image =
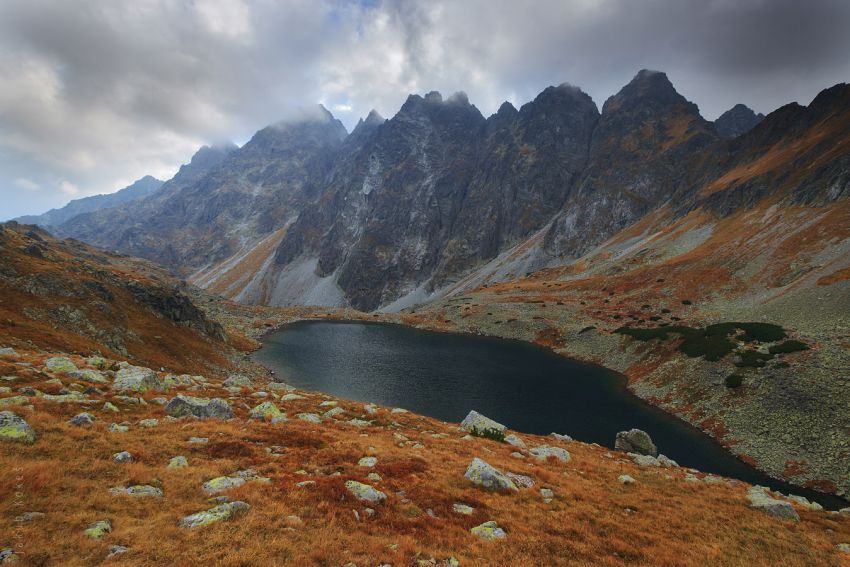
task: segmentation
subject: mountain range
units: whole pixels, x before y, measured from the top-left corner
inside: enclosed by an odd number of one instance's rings
[[[110,209],[93,210],[49,227],[57,234],[155,261],[205,288],[242,302],[272,305],[307,304],[395,310],[444,295],[460,281],[471,278],[479,285],[574,261],[613,235],[655,212],[671,223],[697,209],[722,218],[768,197],[782,205],[828,203],[848,196],[846,135],[850,90],[844,83],[822,92],[808,107],[790,103],[763,118],[740,104],[712,123],[701,117],[698,107],[679,94],[664,73],[643,70],[599,109],[588,95],[568,84],[548,88],[518,109],[507,103],[486,119],[462,92],[445,99],[437,92],[411,96],[389,121],[374,111],[350,133],[323,107],[310,116],[265,127],[242,147],[203,148],[177,175],[152,194]],[[474,275],[502,254],[517,247],[525,250],[514,262],[479,278]]]

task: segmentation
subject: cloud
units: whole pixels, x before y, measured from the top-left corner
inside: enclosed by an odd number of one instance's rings
[[[25,178],[18,178],[14,180],[14,185],[20,188],[31,192],[38,191],[41,189],[40,185],[29,179]]]
[[[321,101],[350,128],[372,108],[391,117],[411,92],[464,90],[485,115],[495,111],[504,99],[521,106],[548,85],[566,82],[581,86],[600,105],[643,67],[666,70],[679,91],[698,104],[709,120],[740,101],[764,113],[793,100],[807,103],[819,90],[850,77],[850,2],[839,0],[538,0],[531,4],[505,0],[360,1],[346,0],[80,0],[5,0],[0,3],[0,207],[0,219],[62,205],[71,195],[62,190],[63,180],[79,188],[77,196],[113,191],[146,173],[167,179],[201,144],[228,139],[243,143],[258,128],[299,115],[304,107]],[[31,192],[16,182],[25,178],[43,189]]]
[[[59,184],[59,188],[61,192],[67,195],[74,196],[79,193],[79,188],[75,185],[69,181],[64,180]]]

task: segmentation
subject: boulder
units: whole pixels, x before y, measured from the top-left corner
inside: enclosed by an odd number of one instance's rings
[[[562,448],[545,445],[533,448],[529,451],[538,461],[547,461],[550,457],[554,458],[563,463],[569,462],[570,458],[569,452]]]
[[[163,384],[159,379],[156,372],[148,368],[126,365],[116,372],[115,379],[112,386],[113,390],[120,392],[146,392],[150,390],[161,390],[165,389]]]
[[[237,513],[249,509],[250,505],[241,501],[222,503],[210,509],[192,514],[182,518],[179,522],[179,526],[192,529],[202,527],[224,520],[232,519]]]
[[[102,520],[89,525],[84,532],[84,535],[92,539],[101,539],[108,533],[112,531],[112,523],[108,520]]]
[[[202,419],[220,419],[224,420],[233,418],[233,412],[229,403],[222,399],[218,398],[210,399],[179,395],[170,400],[165,406],[165,410],[168,415],[175,417],[193,416]]]
[[[253,408],[249,413],[249,419],[270,420],[272,421],[286,418],[286,414],[280,411],[280,409],[272,402],[268,401],[260,404]]]
[[[13,406],[23,406],[29,404],[29,400],[26,396],[18,395],[0,399],[0,407]]]
[[[240,387],[252,388],[253,386],[252,381],[247,377],[243,375],[235,374],[228,377],[222,384],[226,387]]]
[[[358,462],[358,466],[365,467],[373,467],[377,464],[378,460],[375,456],[367,456],[362,458]]]
[[[114,454],[112,458],[114,462],[123,464],[133,462],[133,458],[132,454],[126,451],[121,451],[121,452]]]
[[[484,540],[488,541],[505,538],[507,535],[505,531],[494,521],[489,521],[481,524],[470,529],[470,532],[474,535]]]
[[[468,467],[465,473],[465,478],[474,484],[487,490],[500,491],[518,491],[517,486],[509,477],[479,458],[474,458]]]
[[[154,418],[149,418],[138,421],[138,425],[141,427],[150,428],[157,427],[159,424],[159,420]]]
[[[53,357],[45,360],[44,370],[53,373],[66,373],[76,371],[77,369],[76,365],[67,357]]]
[[[529,488],[534,487],[535,483],[534,479],[529,476],[510,472],[504,474],[519,488]]]
[[[371,503],[373,504],[380,503],[386,500],[386,495],[382,492],[369,485],[352,480],[348,480],[345,484],[346,489],[358,500]]]
[[[109,490],[110,494],[117,495],[125,495],[135,497],[156,497],[158,498],[163,496],[162,490],[156,487],[148,485],[133,485],[128,487],[116,487]]]
[[[23,419],[13,412],[7,411],[0,411],[0,441],[22,442],[30,444],[35,442],[36,438],[35,430]]]
[[[469,515],[473,514],[474,510],[471,506],[461,503],[453,503],[453,512],[464,515]]]
[[[300,413],[295,416],[299,419],[310,423],[314,423],[318,424],[322,421],[320,416],[314,413]]]
[[[175,456],[169,460],[167,467],[169,469],[174,469],[185,468],[189,466],[187,458],[184,456]]]
[[[255,470],[251,469],[246,469],[237,472],[231,476],[226,476],[218,477],[204,483],[203,490],[209,494],[214,494],[241,486],[247,482],[261,482],[266,483],[271,482],[270,478],[258,476]]]
[[[109,384],[109,379],[99,371],[87,369],[83,369],[81,370],[76,370],[65,373],[69,378],[86,382],[98,384]]]
[[[637,429],[630,429],[632,430],[617,432],[615,442],[615,449],[630,453],[635,453],[657,457],[658,455],[658,450],[656,446],[652,441],[650,436],[644,431]]]
[[[525,442],[520,438],[513,434],[505,436],[504,441],[509,444],[516,447],[522,448],[526,448]]]
[[[507,427],[481,414],[472,409],[460,424],[460,429],[469,433],[482,433],[487,430],[495,430],[501,433],[505,433]]]
[[[13,348],[9,347],[0,348],[0,357],[5,357],[15,359],[19,357],[18,353]]]
[[[629,475],[625,474],[618,476],[618,481],[622,484],[626,485],[629,484],[633,484],[636,482],[634,478]]]
[[[772,516],[795,521],[799,521],[799,516],[791,503],[786,501],[773,498],[769,495],[766,487],[756,485],[750,488],[747,493],[747,497],[750,502],[750,507],[754,509],[762,511]]]

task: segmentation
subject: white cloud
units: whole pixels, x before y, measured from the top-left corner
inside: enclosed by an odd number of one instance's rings
[[[18,187],[27,191],[32,192],[41,190],[41,186],[37,183],[29,179],[20,177],[14,180],[14,184]]]
[[[59,188],[61,192],[67,195],[74,196],[79,193],[79,188],[68,180],[64,180],[59,184]]]

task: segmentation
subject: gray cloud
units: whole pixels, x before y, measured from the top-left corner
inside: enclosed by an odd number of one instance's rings
[[[227,139],[244,142],[256,129],[284,118],[311,103],[322,102],[349,127],[373,107],[386,116],[393,115],[410,92],[464,90],[485,115],[496,110],[504,99],[521,105],[548,85],[568,82],[583,87],[600,105],[643,67],[666,70],[674,84],[711,119],[739,101],[765,113],[793,100],[806,104],[819,90],[850,77],[850,3],[841,0],[539,0],[530,4],[508,0],[361,1],[321,0],[158,0],[98,1],[6,0],[0,4],[0,219],[60,206],[70,198],[114,190],[147,173],[167,178],[202,144]]]

